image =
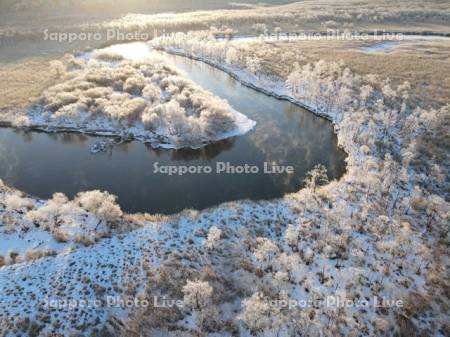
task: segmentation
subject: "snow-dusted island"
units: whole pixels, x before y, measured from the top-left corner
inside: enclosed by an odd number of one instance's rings
[[[225,101],[204,90],[193,82],[182,75],[178,70],[155,55],[147,53],[141,58],[127,58],[127,52],[115,52],[113,47],[88,53],[78,57],[67,55],[61,60],[53,60],[53,69],[57,72],[60,79],[59,83],[45,90],[39,100],[26,114],[19,117],[13,122],[16,126],[23,126],[46,131],[75,131],[106,136],[117,136],[151,143],[153,147],[174,148],[200,148],[208,143],[247,133],[256,123],[235,110]],[[134,51],[133,55],[139,55],[139,51]]]

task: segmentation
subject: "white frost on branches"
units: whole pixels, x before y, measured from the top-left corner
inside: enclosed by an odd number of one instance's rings
[[[182,291],[184,295],[184,303],[188,305],[193,307],[194,309],[199,310],[209,304],[213,291],[213,289],[208,282],[204,281],[197,280],[195,281],[187,280],[187,284],[183,287]]]
[[[209,229],[207,238],[204,244],[206,248],[211,250],[217,247],[219,243],[220,238],[222,233],[222,230],[215,226],[213,226]]]

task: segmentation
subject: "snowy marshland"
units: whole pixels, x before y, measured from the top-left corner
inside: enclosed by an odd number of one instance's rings
[[[148,15],[130,14],[114,21],[82,26],[84,30],[118,28],[146,31],[167,27],[168,31],[205,30],[152,41],[154,47],[205,62],[225,71],[249,87],[306,107],[333,122],[340,145],[348,154],[346,174],[339,181],[328,181],[326,170],[320,165],[307,175],[304,189],[274,201],[234,201],[202,211],[189,210],[170,216],[124,213],[116,197],[105,191],[83,191],[71,199],[59,192],[47,200],[37,199],[0,182],[0,336],[171,336],[313,337],[356,336],[449,336],[449,186],[450,108],[448,104],[448,49],[443,45],[410,47],[421,57],[400,75],[398,64],[412,57],[406,54],[396,59],[397,67],[389,68],[397,53],[386,53],[375,62],[364,55],[360,73],[345,63],[356,56],[348,53],[346,62],[332,61],[324,54],[339,55],[329,46],[314,60],[297,45],[215,40],[214,33],[235,33],[235,27],[253,34],[271,29],[384,28],[407,30],[440,30],[447,30],[450,8],[445,2],[397,1],[322,1],[302,1],[277,8],[254,6],[247,10]],[[28,115],[16,115],[16,127],[36,126],[49,130],[73,129],[124,136],[131,132],[134,138],[152,142],[155,146],[196,147],[253,126],[251,121],[232,110],[231,106],[204,91],[163,61],[136,59],[110,49],[52,61],[55,81],[44,90]],[[15,38],[32,39],[40,30],[18,29],[12,22],[11,28],[0,30],[0,41]],[[36,10],[44,1],[5,2],[9,14],[22,8]],[[432,105],[416,92],[434,93]],[[323,305],[333,297],[348,305]],[[384,76],[368,74],[368,69],[384,69]],[[397,81],[406,77],[416,80],[410,84]],[[124,304],[127,299],[134,303],[149,303],[145,306]],[[426,77],[434,73],[436,82]]]
[[[448,155],[438,160],[429,152],[440,153],[441,139],[448,137],[448,105],[436,110],[423,110],[410,104],[407,83],[396,88],[374,76],[361,76],[352,72],[342,64],[322,62],[294,69],[285,80],[261,74],[257,61],[245,59],[245,66],[228,62],[231,57],[219,58],[227,47],[211,41],[180,35],[180,40],[159,47],[201,59],[222,68],[248,85],[308,106],[334,122],[340,144],[349,155],[347,172],[341,180],[328,182],[323,168],[318,167],[308,175],[305,189],[276,201],[258,202],[233,202],[200,212],[191,210],[169,217],[123,214],[111,195],[97,191],[82,193],[72,201],[57,193],[51,200],[36,200],[7,187],[2,187],[1,212],[3,227],[3,240],[10,241],[0,273],[2,329],[9,335],[43,335],[75,333],[98,335],[156,336],[369,336],[446,335],[448,310],[446,291],[448,287],[448,183]],[[181,300],[184,305],[161,308],[105,305],[108,296],[154,301],[154,297]],[[279,303],[291,301],[325,300],[331,296],[357,303],[366,301],[369,305],[288,307]],[[48,300],[100,300],[101,306],[90,305],[75,309],[68,305],[49,310]],[[402,306],[373,306],[373,298],[401,301]],[[236,49],[233,54],[238,61],[241,53]]]

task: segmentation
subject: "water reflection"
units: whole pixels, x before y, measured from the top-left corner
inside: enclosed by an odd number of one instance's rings
[[[293,164],[299,172],[306,172],[319,162],[328,167],[330,178],[337,178],[342,174],[345,156],[344,152],[336,148],[336,138],[331,123],[308,112],[303,109],[288,102],[274,99],[265,95],[256,93],[251,89],[247,88],[224,73],[212,67],[200,62],[193,62],[183,57],[169,55],[168,59],[181,69],[192,79],[207,89],[228,100],[232,106],[257,122],[257,128],[249,136],[253,144],[264,156],[264,162],[275,162],[282,165]],[[270,178],[275,179],[277,184],[296,186],[293,190],[300,186],[303,178],[298,176],[285,176],[275,175]]]
[[[18,156],[13,147],[7,145],[6,140],[5,142],[6,135],[1,134],[0,139],[0,170],[1,174],[0,179],[14,183],[15,181],[15,171],[19,164],[19,160]],[[30,138],[28,137],[23,137],[25,142],[29,142]]]
[[[203,160],[210,160],[217,157],[221,153],[228,151],[232,149],[235,143],[236,138],[230,138],[232,139],[227,139],[207,145],[207,146],[201,149],[193,150],[195,149],[182,149],[175,151],[171,151],[171,158],[176,161],[189,161],[198,159]],[[159,152],[166,151],[164,150],[156,150]]]

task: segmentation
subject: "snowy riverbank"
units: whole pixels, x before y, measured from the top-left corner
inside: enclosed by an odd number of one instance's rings
[[[203,62],[225,72],[242,84],[257,91],[278,99],[285,100],[297,105],[317,115],[317,116],[325,118],[330,121],[333,121],[333,114],[321,110],[316,106],[301,101],[290,95],[290,91],[282,80],[267,76],[262,75],[260,76],[256,76],[251,74],[246,71],[239,68],[230,66],[225,63],[218,62],[209,58],[196,56],[182,51],[181,49],[173,48],[162,48],[163,51],[172,54],[190,58],[191,59]]]

